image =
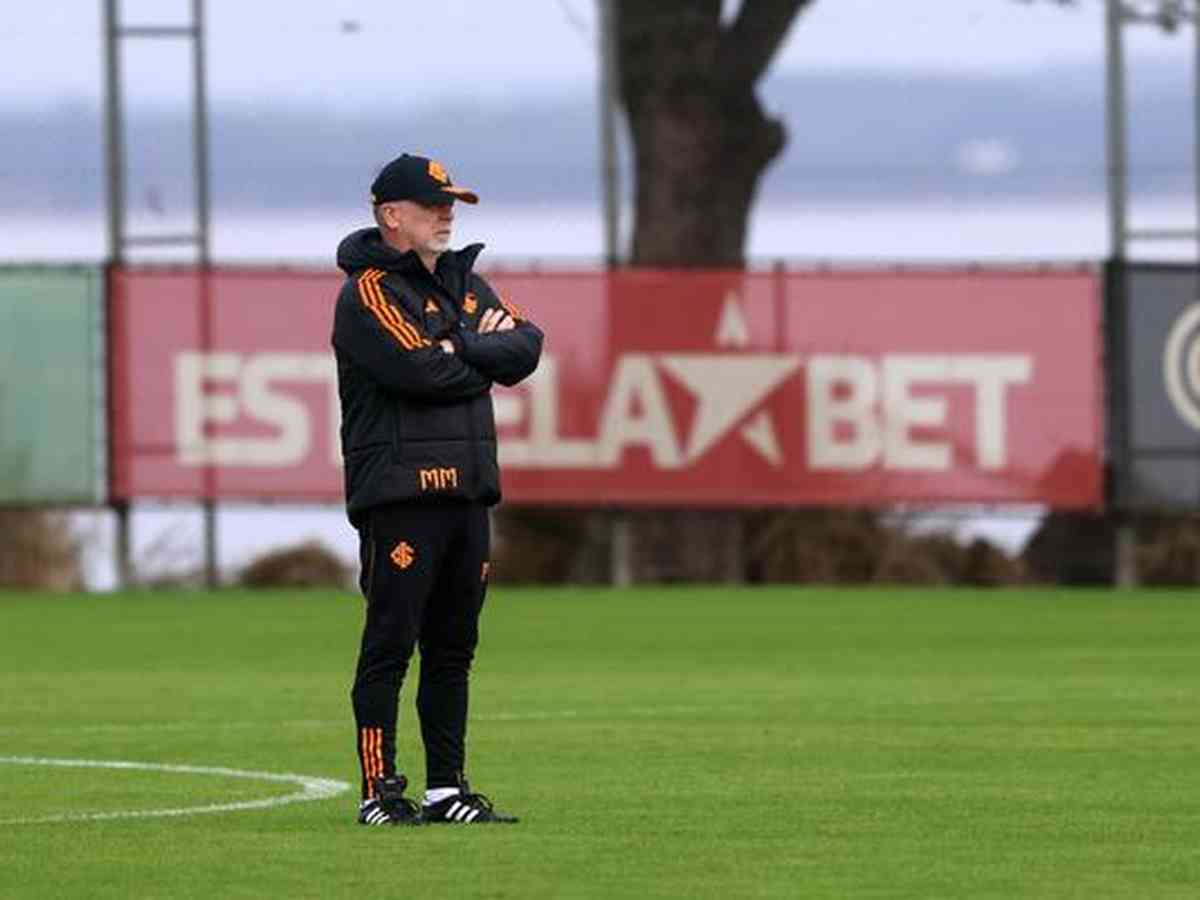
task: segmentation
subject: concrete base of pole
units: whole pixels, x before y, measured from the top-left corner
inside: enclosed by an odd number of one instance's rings
[[[203,505],[204,576],[206,588],[217,588],[220,583],[217,538],[216,505],[214,501],[206,500]]]
[[[1135,526],[1128,522],[1123,522],[1117,526],[1115,534],[1115,569],[1114,576],[1115,586],[1122,588],[1132,588],[1138,586],[1138,571],[1136,553],[1137,543]]]
[[[115,563],[117,587],[123,590],[133,587],[135,579],[135,574],[132,558],[132,541],[130,508],[128,503],[121,503],[114,506],[114,513],[116,518],[115,529]]]
[[[612,517],[610,583],[616,587],[628,587],[634,583],[633,539],[633,524],[629,514],[617,513]]]

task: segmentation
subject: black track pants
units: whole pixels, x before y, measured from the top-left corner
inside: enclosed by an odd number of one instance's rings
[[[416,704],[425,754],[427,788],[455,786],[464,768],[469,673],[478,638],[478,622],[486,591],[490,538],[487,508],[474,504],[420,505],[383,506],[372,510],[360,529],[361,585],[367,603],[365,624],[352,694],[364,799],[371,796],[373,779],[395,773],[395,745],[399,693],[415,646],[420,646],[421,662]]]

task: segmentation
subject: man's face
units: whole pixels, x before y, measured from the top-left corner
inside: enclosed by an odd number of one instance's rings
[[[396,230],[399,238],[420,254],[439,254],[448,248],[451,240],[453,216],[453,202],[427,204],[404,200],[390,202],[382,205],[381,209],[388,225]]]

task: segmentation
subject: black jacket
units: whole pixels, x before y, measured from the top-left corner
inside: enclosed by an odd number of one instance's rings
[[[337,298],[332,340],[337,359],[347,511],[352,523],[358,523],[364,510],[381,504],[411,501],[470,501],[493,505],[501,499],[494,418],[490,390],[493,382],[512,386],[534,371],[540,357],[543,333],[471,270],[482,244],[440,254],[434,274],[428,271],[414,252],[400,253],[384,243],[376,227],[350,233],[338,247],[337,263],[348,276]],[[476,331],[481,315],[490,307],[504,307],[518,324],[513,330],[480,334]],[[448,354],[439,343],[449,339],[457,352]]]

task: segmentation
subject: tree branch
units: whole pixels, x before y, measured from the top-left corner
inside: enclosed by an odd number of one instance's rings
[[[744,86],[753,86],[764,73],[786,37],[789,29],[800,13],[812,4],[813,0],[743,0],[735,21],[725,30],[720,53],[722,74]]]

